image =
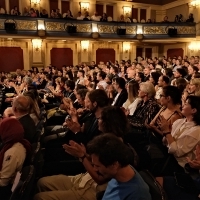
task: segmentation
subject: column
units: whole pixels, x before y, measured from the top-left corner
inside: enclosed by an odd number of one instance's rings
[[[106,5],[108,4],[104,3],[103,6],[103,13],[106,13]]]
[[[61,6],[62,8],[61,3],[62,5],[61,1],[62,0],[58,0],[58,10],[59,8],[62,13],[62,9]]]
[[[11,9],[10,11],[10,9],[9,0],[5,0],[5,5],[6,13],[9,14],[10,14]]]

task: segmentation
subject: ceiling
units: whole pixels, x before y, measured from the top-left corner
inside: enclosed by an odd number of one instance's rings
[[[152,0],[154,1],[146,0],[132,0],[133,2],[140,3],[153,4],[158,5],[162,5],[167,4],[178,0]]]

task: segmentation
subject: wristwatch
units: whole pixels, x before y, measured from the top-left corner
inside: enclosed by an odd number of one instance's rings
[[[83,162],[86,157],[86,155],[85,155],[81,157],[79,157],[79,161],[82,162]]]

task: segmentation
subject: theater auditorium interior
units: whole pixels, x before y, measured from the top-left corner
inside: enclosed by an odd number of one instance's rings
[[[0,0],[0,200],[196,200],[200,199],[200,11],[200,0],[112,0],[108,1],[104,0]]]

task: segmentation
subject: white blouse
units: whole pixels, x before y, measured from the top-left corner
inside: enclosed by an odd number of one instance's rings
[[[174,155],[180,166],[181,164],[182,168],[187,162],[186,157],[188,157],[192,160],[196,158],[195,157],[194,151],[196,147],[196,146],[200,141],[200,126],[195,125],[195,123],[193,122],[187,122],[186,119],[178,119],[173,123],[172,128],[171,134],[175,141],[168,145],[168,152]]]
[[[129,110],[130,113],[128,114],[132,116],[134,113],[136,109],[138,104],[141,100],[140,98],[136,98],[130,105],[129,100],[128,100],[124,103],[122,107],[123,107],[128,110]]]

